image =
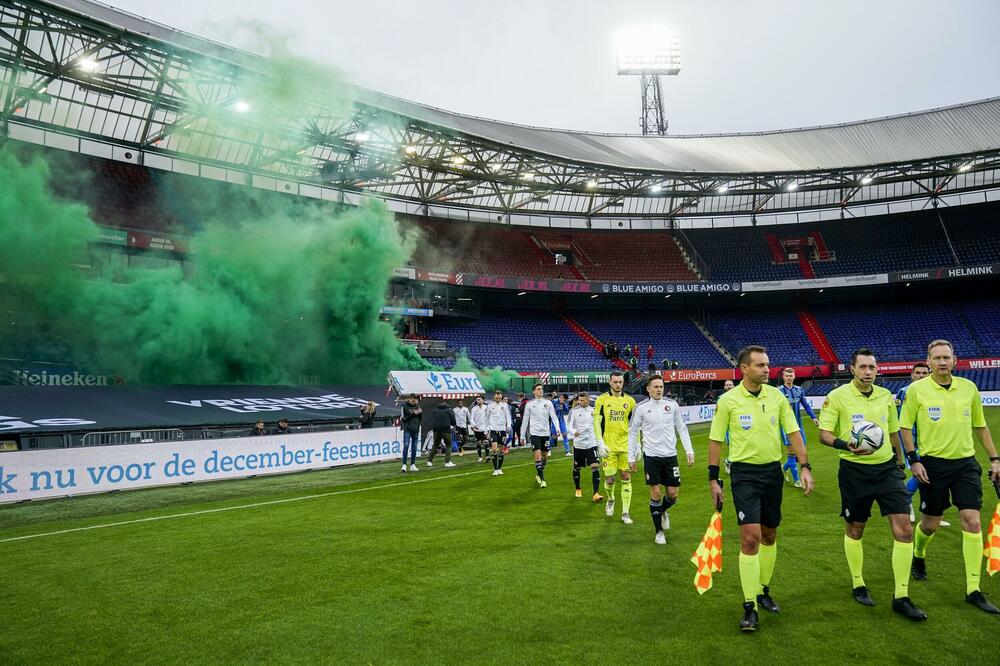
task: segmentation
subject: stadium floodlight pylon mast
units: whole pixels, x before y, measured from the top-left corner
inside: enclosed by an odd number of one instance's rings
[[[642,135],[667,135],[668,123],[665,115],[662,86],[662,76],[677,76],[681,68],[681,58],[679,33],[663,26],[649,25],[622,27],[616,33],[615,40],[618,75],[640,76],[642,111],[640,118],[640,127]]]
[[[826,127],[747,134],[684,136],[613,135],[535,128],[460,115],[335,82],[282,103],[255,94],[255,87],[289,75],[288,66],[160,25],[89,0],[0,0],[0,136],[141,163],[151,166],[352,203],[367,194],[390,201],[399,210],[467,219],[512,219],[650,220],[649,224],[729,223],[741,216],[848,214],[852,206],[922,200],[1000,188],[1000,98],[913,114]],[[306,80],[323,74],[302,70]]]

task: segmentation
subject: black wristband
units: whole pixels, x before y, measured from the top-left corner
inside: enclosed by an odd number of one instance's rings
[[[920,462],[920,457],[916,450],[914,450],[905,452],[907,462],[911,465]]]
[[[806,463],[800,463],[799,466],[801,469],[805,469],[811,471],[812,471],[812,467],[810,463],[808,462],[804,462]]]
[[[708,465],[709,481],[718,481],[720,477],[720,467],[717,465]]]
[[[1000,462],[1000,456],[993,456],[988,459],[992,462]]]
[[[842,439],[836,438],[832,444],[833,448],[844,451],[850,451],[848,443]]]

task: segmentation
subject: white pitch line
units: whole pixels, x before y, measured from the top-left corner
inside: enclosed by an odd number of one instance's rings
[[[484,473],[489,470],[476,470],[471,472],[454,473],[441,476],[411,480],[360,488],[350,489],[269,501],[226,507],[173,514],[73,528],[43,533],[25,535],[0,539],[0,543],[5,543],[107,528],[179,518],[225,512],[327,497],[359,493],[363,492],[457,478],[477,474]],[[533,465],[534,461],[527,463],[509,465],[508,469]]]

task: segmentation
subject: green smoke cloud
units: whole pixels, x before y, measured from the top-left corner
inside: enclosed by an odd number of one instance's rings
[[[89,264],[90,244],[100,236],[85,207],[56,199],[49,187],[49,167],[39,158],[23,164],[9,149],[0,151],[0,269],[18,298],[16,322],[31,334],[39,324],[70,343],[73,358],[100,372],[120,375],[135,383],[295,383],[309,377],[327,383],[381,383],[388,369],[430,367],[412,349],[397,342],[391,325],[378,319],[393,267],[406,263],[414,239],[403,236],[391,215],[378,203],[331,213],[330,206],[279,195],[232,189],[194,204],[203,228],[191,238],[195,258],[186,274],[178,265],[163,269],[121,268],[102,277],[87,279],[76,266]]]
[[[485,391],[490,392],[498,389],[506,392],[511,390],[512,381],[521,377],[517,372],[506,370],[499,366],[489,367],[479,367],[474,364],[464,349],[456,355],[456,362],[452,368],[453,372],[475,372]]]

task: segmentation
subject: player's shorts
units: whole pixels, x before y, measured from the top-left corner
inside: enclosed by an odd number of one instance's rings
[[[838,476],[841,499],[841,515],[847,522],[866,523],[870,517],[873,503],[877,502],[882,516],[893,514],[908,514],[911,506],[911,501],[905,486],[905,476],[893,459],[876,465],[856,463],[841,459]]]
[[[955,459],[946,459],[927,456],[921,459],[930,480],[930,484],[920,484],[920,511],[928,516],[942,516],[945,509],[952,505],[961,510],[970,509],[981,510],[983,497],[982,484],[982,468],[974,457]]]
[[[608,456],[601,460],[603,476],[610,476],[622,471],[629,471],[628,460],[628,455],[627,451],[611,451]]]
[[[474,435],[475,439],[477,442],[481,442],[486,440],[486,432],[480,431],[474,431]]]
[[[730,482],[732,497],[739,524],[759,524],[776,529],[781,523],[781,507],[784,479],[780,462],[761,464],[754,464],[742,462],[731,463]]]
[[[530,442],[533,451],[538,451],[549,452],[549,436],[542,436],[530,435]]]
[[[648,456],[643,456],[645,477],[646,484],[650,486],[659,485],[677,487],[681,486],[680,473],[677,456],[662,457]]]
[[[580,448],[573,448],[573,463],[575,468],[584,468],[600,462],[596,447],[582,449]]]
[[[494,443],[499,445],[503,445],[506,442],[507,436],[506,432],[502,431],[494,431],[490,430],[489,433],[489,439],[490,443]]]

